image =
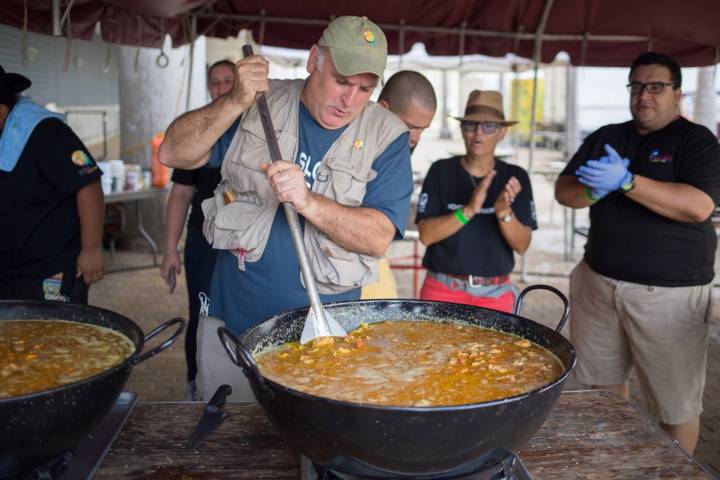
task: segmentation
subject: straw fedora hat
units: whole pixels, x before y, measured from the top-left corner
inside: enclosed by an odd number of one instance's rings
[[[457,120],[462,121],[495,122],[506,126],[510,126],[519,123],[513,120],[506,120],[503,109],[503,99],[502,95],[499,91],[487,90],[473,90],[470,94],[466,105],[465,112],[463,117],[452,117]]]

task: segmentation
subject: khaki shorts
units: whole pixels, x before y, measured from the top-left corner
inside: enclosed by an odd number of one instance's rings
[[[217,329],[226,323],[216,318],[200,314],[197,336],[197,355],[198,371],[196,382],[202,400],[209,401],[212,396],[220,385],[227,384],[231,386],[232,393],[227,400],[238,401],[257,401],[242,368],[232,363],[217,334]]]
[[[650,412],[662,422],[671,425],[681,424],[701,414],[707,362],[708,325],[711,314],[712,284],[688,287],[663,287],[643,285],[610,279],[595,272],[582,260],[572,272],[570,278],[570,305],[571,340],[577,352],[578,360],[575,375],[581,383],[597,386],[621,384],[628,380],[631,369],[635,367]]]

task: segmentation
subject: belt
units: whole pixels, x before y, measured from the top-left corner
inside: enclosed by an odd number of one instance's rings
[[[446,276],[452,278],[461,280],[467,282],[469,286],[473,287],[502,284],[508,283],[510,279],[510,275],[508,274],[499,276],[485,277],[474,275],[463,275],[449,274],[445,273]]]

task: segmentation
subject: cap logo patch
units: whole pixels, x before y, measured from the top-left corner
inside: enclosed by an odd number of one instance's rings
[[[73,163],[79,167],[83,167],[92,164],[88,156],[84,151],[80,150],[75,150],[71,155],[71,159]]]
[[[369,30],[365,30],[362,34],[364,39],[370,46],[375,47],[376,43],[376,38],[375,33]]]

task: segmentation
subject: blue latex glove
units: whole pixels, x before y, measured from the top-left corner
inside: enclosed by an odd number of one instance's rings
[[[609,144],[605,144],[605,149],[608,154],[609,161],[605,162],[598,160],[588,160],[585,165],[579,167],[576,171],[578,181],[594,190],[611,192],[620,189],[622,185],[630,180],[632,175],[628,170],[629,160],[622,158]]]
[[[596,202],[605,197],[610,192],[607,190],[595,189],[591,188],[590,193],[591,199]],[[603,156],[599,158],[599,162],[606,163],[610,163],[610,156]]]

